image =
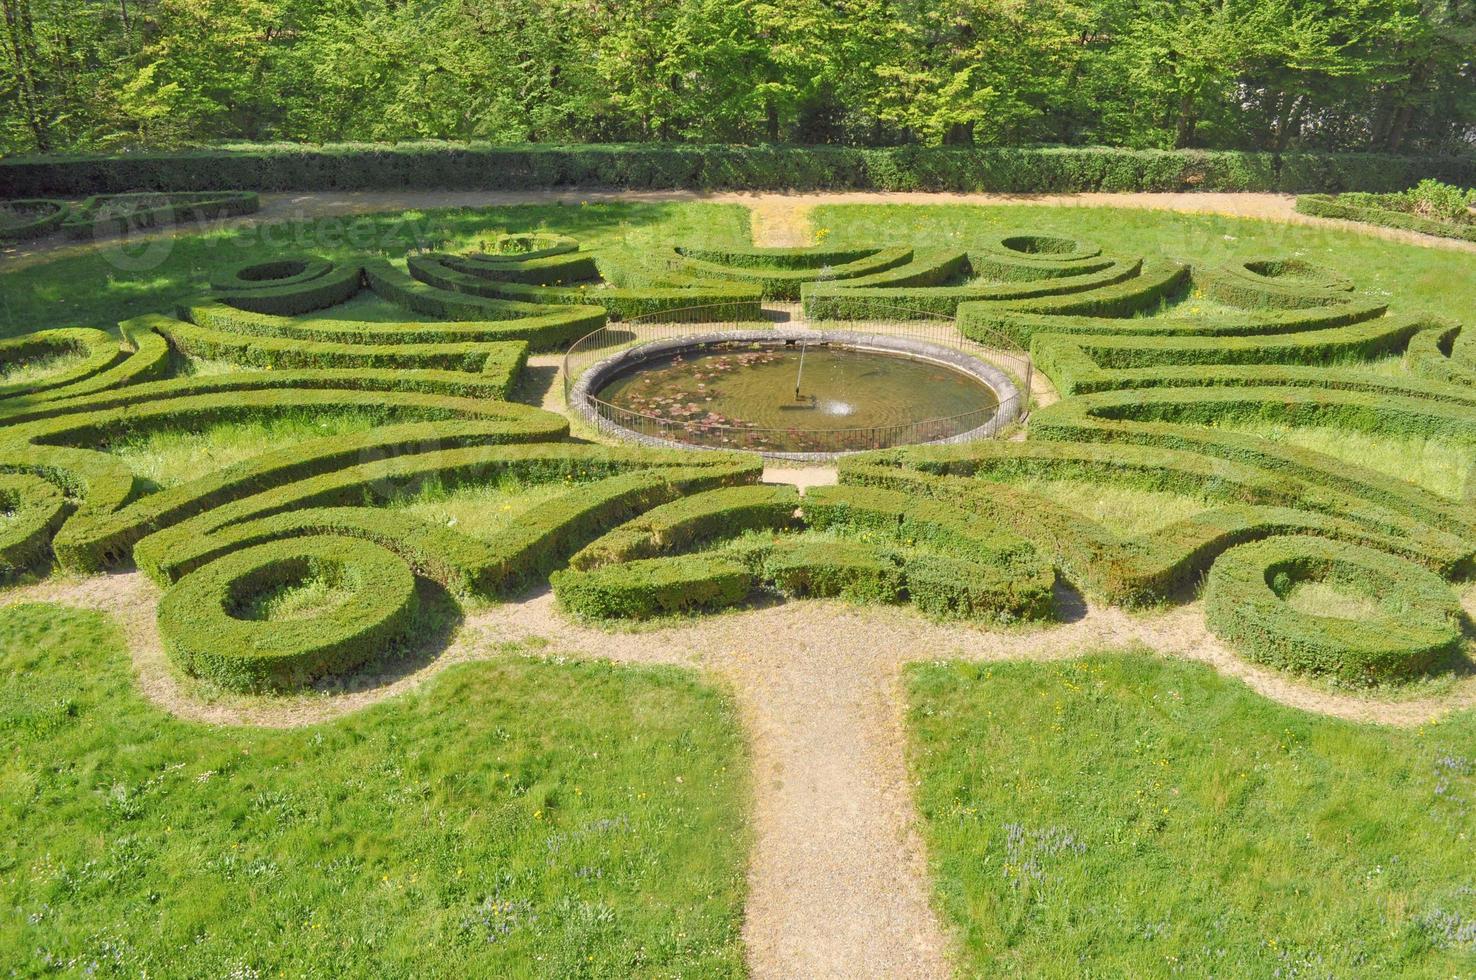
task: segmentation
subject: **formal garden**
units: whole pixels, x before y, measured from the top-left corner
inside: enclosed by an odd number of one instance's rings
[[[800,244],[754,242],[749,209],[734,203],[578,200],[258,221],[258,194],[211,189],[12,200],[0,233],[20,246],[0,267],[0,726],[5,733],[1,955],[18,973],[730,976],[804,962],[764,931],[791,914],[845,934],[866,883],[837,886],[764,871],[801,845],[808,812],[817,848],[847,848],[845,822],[827,823],[827,783],[790,752],[849,752],[803,726],[837,711],[889,759],[913,845],[854,824],[856,839],[919,855],[923,952],[886,961],[900,971],[1269,975],[1462,974],[1476,958],[1476,736],[1471,652],[1476,536],[1476,287],[1470,248],[1376,237],[1365,226],[1470,239],[1469,195],[1430,184],[1416,193],[1303,195],[1300,223],[1135,208],[820,202],[796,218]],[[863,672],[879,708],[854,708],[843,675]]]

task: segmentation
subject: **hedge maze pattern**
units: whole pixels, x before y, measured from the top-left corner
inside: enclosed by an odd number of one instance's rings
[[[0,576],[57,568],[90,573],[134,565],[167,588],[158,615],[164,643],[180,668],[237,689],[284,689],[374,666],[414,642],[427,588],[440,587],[460,601],[495,600],[547,579],[564,609],[587,619],[636,618],[718,610],[764,594],[910,604],[930,615],[994,624],[1053,618],[1060,580],[1097,602],[1136,606],[1183,599],[1206,576],[1209,625],[1251,659],[1361,684],[1402,678],[1441,667],[1462,650],[1464,624],[1447,579],[1469,573],[1476,550],[1476,507],[1348,462],[1217,427],[1240,419],[1476,440],[1476,337],[1456,323],[1394,313],[1335,272],[1289,258],[1219,268],[1105,254],[1092,244],[1021,232],[961,253],[908,248],[672,249],[637,268],[617,268],[561,235],[507,235],[481,252],[335,262],[304,254],[220,272],[199,300],[121,324],[122,341],[98,329],[49,330],[0,343],[0,364],[61,363],[0,388]],[[565,418],[508,399],[530,351],[554,351],[610,320],[638,316],[757,318],[764,299],[798,299],[813,320],[954,313],[963,331],[986,345],[1003,336],[1025,344],[1065,397],[1032,415],[1026,440],[915,447],[844,457],[838,486],[810,490],[760,484],[761,459],[738,454],[598,445],[571,440]],[[126,436],[312,412],[368,414],[369,429],[289,444],[159,490],[149,487],[108,447]],[[1213,505],[1144,535],[1125,537],[1019,484],[1028,479],[1072,479],[1191,494]],[[499,530],[478,536],[386,506],[431,488],[450,490],[507,482],[563,485]],[[337,605],[288,620],[259,618],[259,597],[312,578],[327,579],[348,596]],[[1380,611],[1370,620],[1300,614],[1288,598],[1305,581],[1367,594]],[[351,320],[329,310],[366,292],[405,311],[403,321]],[[1401,353],[1408,372],[1371,371],[1363,361]]]

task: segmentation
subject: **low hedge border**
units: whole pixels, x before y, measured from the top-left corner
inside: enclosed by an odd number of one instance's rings
[[[8,368],[36,360],[70,354],[82,355],[83,359],[65,370],[57,371],[34,380],[0,384],[0,400],[33,396],[45,392],[65,389],[114,366],[127,356],[115,338],[100,330],[79,327],[40,331],[0,341],[0,367]]]
[[[183,671],[236,691],[291,690],[329,674],[344,674],[374,661],[383,661],[412,640],[418,606],[415,578],[409,566],[396,555],[369,541],[318,535],[241,549],[183,578],[165,593],[159,604],[158,625],[166,651]],[[240,609],[252,599],[275,588],[289,586],[315,575],[334,576],[353,590],[349,598],[333,609],[300,619],[257,620],[242,618]]]
[[[801,292],[805,315],[811,319],[865,319],[871,316],[899,316],[909,310],[924,315],[955,315],[960,304],[973,301],[1018,301],[1087,291],[1137,278],[1143,268],[1140,260],[1112,260],[1090,271],[1017,282],[978,282],[959,285],[905,286],[871,286],[862,281],[814,282],[805,284]]]
[[[1352,283],[1320,269],[1328,278],[1321,282],[1304,280],[1290,275],[1269,275],[1259,274],[1244,266],[1197,266],[1194,270],[1194,285],[1208,299],[1246,309],[1301,309],[1345,303]],[[1268,268],[1316,268],[1296,260],[1283,260],[1260,263]]]
[[[550,576],[560,607],[581,619],[639,619],[722,609],[742,603],[754,589],[754,577],[746,567],[726,559],[705,555],[685,555],[633,561],[590,571],[561,570]]]
[[[1312,216],[1347,220],[1406,230],[1434,236],[1472,241],[1476,241],[1476,223],[1460,224],[1427,218],[1382,207],[1372,195],[1343,195],[1305,194],[1298,197],[1295,203],[1295,211]],[[1465,185],[1476,184],[1476,179],[1467,178]]]
[[[41,563],[49,556],[51,538],[64,520],[69,508],[63,493],[59,487],[37,476],[0,471],[0,512],[9,516],[0,527],[0,583],[6,582]]]
[[[260,209],[257,193],[246,191],[171,192],[152,192],[99,194],[89,197],[73,207],[61,224],[61,230],[74,239],[125,233],[131,230],[159,227],[193,219],[215,219],[254,213]]]
[[[363,286],[363,268],[356,264],[345,264],[322,270],[321,274],[308,278],[290,277],[278,283],[266,283],[248,288],[216,290],[216,299],[243,310],[280,316],[294,316],[337,305],[346,301],[358,293]]]
[[[590,304],[561,306],[493,298],[456,292],[421,283],[384,260],[369,260],[363,265],[366,283],[380,297],[413,312],[448,320],[469,321],[500,321],[526,319],[519,329],[526,330],[526,336],[509,335],[508,339],[526,339],[533,350],[549,350],[563,346],[605,325],[607,315],[604,308]]]
[[[66,202],[45,198],[24,198],[0,201],[0,241],[16,242],[42,237],[56,231],[67,217],[70,207]]]
[[[14,158],[0,162],[0,184],[24,196],[74,196],[136,190],[215,190],[238,187],[263,191],[427,188],[503,190],[571,186],[761,190],[847,189],[1030,192],[1113,191],[1228,191],[1337,192],[1351,189],[1400,191],[1427,177],[1465,186],[1476,185],[1476,160],[1469,156],[1404,156],[1350,153],[1277,153],[1189,150],[1139,150],[1098,147],[979,148],[907,146],[884,148],[670,144],[510,145],[481,142],[410,141],[393,144],[241,144],[194,150]]]
[[[665,313],[684,313],[683,320],[698,314],[704,321],[761,320],[761,288],[750,284],[695,281],[688,285],[635,287],[576,286],[572,287],[536,286],[486,279],[458,271],[447,263],[447,256],[429,253],[407,256],[407,269],[410,276],[427,286],[453,294],[531,303],[594,305],[620,320],[641,317],[656,318]]]
[[[211,289],[224,292],[266,289],[296,285],[319,278],[332,270],[334,265],[331,261],[317,256],[303,254],[283,257],[264,262],[253,262],[233,268],[211,281]]]
[[[1335,676],[1345,683],[1363,685],[1408,679],[1428,672],[1464,649],[1461,607],[1449,586],[1438,575],[1408,561],[1362,547],[1307,537],[1274,537],[1228,550],[1211,568],[1205,594],[1206,622],[1214,633],[1253,660],[1281,669]],[[1382,614],[1368,621],[1298,612],[1287,600],[1292,589],[1304,582],[1322,582],[1354,592],[1379,606]]]
[[[913,259],[913,249],[906,247],[890,247],[868,250],[857,258],[835,264],[798,265],[802,250],[796,249],[786,253],[789,265],[764,266],[750,261],[730,265],[719,261],[697,257],[691,250],[675,249],[672,258],[687,274],[697,278],[734,281],[760,287],[763,298],[789,301],[800,300],[802,284],[818,281],[843,281],[873,275],[905,265]],[[745,253],[737,253],[748,259],[756,258],[755,252],[751,250]],[[836,254],[830,250],[814,253],[818,255]]]
[[[760,568],[763,581],[783,595],[792,598],[837,598],[864,604],[891,604],[904,600],[905,581],[903,567],[895,552],[858,542],[836,541],[793,542],[780,540],[766,549]]]
[[[590,253],[557,251],[553,254],[541,254],[535,257],[481,253],[462,255],[446,255],[442,257],[446,265],[455,271],[490,280],[537,286],[550,286],[591,281],[599,278],[600,273],[594,256]]]
[[[588,545],[570,559],[570,568],[585,570],[694,549],[699,544],[737,536],[747,531],[791,529],[798,526],[797,512],[801,500],[794,486],[765,484],[724,488],[680,499],[658,507],[617,528]]]

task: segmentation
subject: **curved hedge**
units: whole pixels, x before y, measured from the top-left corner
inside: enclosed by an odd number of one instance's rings
[[[747,568],[734,562],[705,555],[690,555],[631,561],[617,566],[589,571],[564,570],[552,573],[551,580],[561,608],[577,616],[590,619],[642,619],[656,616],[715,610],[741,603],[753,590],[754,580]]]
[[[1413,563],[1370,549],[1313,538],[1274,537],[1228,550],[1211,568],[1205,595],[1206,619],[1213,632],[1254,660],[1283,669],[1332,675],[1347,683],[1368,684],[1411,678],[1438,666],[1463,649],[1462,613],[1453,591],[1439,576]],[[1305,583],[1320,583],[1353,592],[1380,610],[1373,618],[1347,618],[1301,612],[1288,600],[1294,589]]]
[[[1380,195],[1365,193],[1351,193],[1342,195],[1306,194],[1299,196],[1295,203],[1295,210],[1304,214],[1320,217],[1348,220],[1407,230],[1435,236],[1476,241],[1476,223],[1461,224],[1429,218],[1389,208],[1381,203]],[[1468,179],[1465,183],[1469,185],[1476,181]]]
[[[67,216],[70,207],[66,202],[44,198],[24,198],[0,201],[0,241],[20,241],[44,236],[58,229]]]
[[[236,691],[295,689],[328,674],[343,674],[384,659],[412,640],[418,603],[414,574],[405,562],[377,544],[337,537],[304,537],[246,548],[223,557],[177,582],[161,599],[158,616],[160,634],[168,654],[182,670]],[[252,600],[316,577],[352,593],[341,604],[302,618],[252,618],[247,611]]]
[[[124,233],[128,231],[164,226],[190,220],[203,220],[254,213],[261,207],[257,193],[246,191],[171,192],[166,193],[150,192],[102,194],[89,197],[73,207],[61,223],[61,230],[73,239]]]

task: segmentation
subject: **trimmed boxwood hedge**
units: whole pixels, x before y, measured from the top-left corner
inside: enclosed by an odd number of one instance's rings
[[[589,619],[642,619],[656,616],[715,610],[742,603],[754,589],[754,579],[747,567],[725,559],[704,555],[686,555],[633,561],[590,571],[566,570],[553,572],[551,580],[561,608],[579,617]]]
[[[67,216],[70,207],[66,202],[43,198],[0,200],[0,241],[20,241],[44,236],[58,229]]]
[[[289,275],[278,281],[268,281],[244,287],[217,289],[216,296],[220,301],[244,310],[280,316],[298,315],[343,303],[358,293],[363,285],[363,268],[356,264],[333,265],[316,266],[299,275]]]
[[[765,299],[800,300],[802,285],[818,281],[842,281],[870,276],[905,265],[913,259],[912,248],[893,247],[841,252],[825,248],[772,250],[766,253],[756,249],[727,251],[686,249],[679,247],[673,251],[673,260],[682,271],[693,277],[735,281],[759,286]],[[765,265],[761,260],[772,255],[775,264]],[[737,259],[730,263],[727,258]]]
[[[753,530],[781,530],[798,527],[797,511],[800,501],[797,489],[790,485],[753,485],[719,489],[677,500],[656,508],[625,524],[593,542],[571,558],[570,567],[584,570],[693,549],[699,544],[732,537]]]
[[[1367,548],[1308,537],[1274,537],[1228,550],[1211,568],[1205,594],[1206,621],[1212,630],[1251,659],[1277,668],[1331,675],[1348,684],[1370,684],[1413,677],[1437,667],[1464,648],[1461,607],[1450,587],[1436,574],[1407,561]],[[1381,614],[1370,620],[1314,615],[1296,610],[1287,600],[1298,584],[1322,583],[1352,592],[1377,605]]]
[[[786,596],[797,598],[840,598],[855,602],[886,604],[901,601],[904,595],[904,574],[902,565],[896,553],[863,543],[850,541],[808,541],[787,543],[781,541],[767,549],[761,565],[761,575],[764,582]]]
[[[36,476],[0,471],[0,514],[6,514],[6,520],[0,524],[0,583],[6,582],[41,563],[50,554],[50,540],[70,509],[59,487]]]
[[[905,146],[885,148],[668,144],[512,145],[471,142],[408,141],[394,144],[235,144],[208,149],[103,155],[18,157],[0,162],[0,182],[18,196],[72,196],[136,190],[334,190],[411,188],[502,189],[590,186],[625,188],[766,189],[778,190],[845,189],[1031,192],[1104,191],[1239,191],[1332,192],[1351,190],[1401,190],[1429,177],[1466,186],[1476,185],[1476,159],[1471,156],[1426,157],[1351,153],[1272,153],[1190,150],[1138,150],[1099,147],[983,148]]]
[[[179,580],[161,599],[157,621],[165,649],[181,670],[237,691],[281,690],[301,687],[327,674],[342,674],[388,658],[413,637],[418,601],[414,575],[406,563],[388,550],[367,541],[324,535],[270,543],[235,551]],[[275,589],[292,586],[314,577],[326,577],[352,594],[338,606],[307,617],[268,620],[245,618],[243,608]]]
[[[1428,218],[1382,206],[1378,196],[1369,194],[1348,194],[1338,195],[1308,194],[1297,197],[1295,211],[1313,216],[1348,220],[1407,230],[1435,236],[1476,241],[1476,222],[1459,223]],[[1468,186],[1476,182],[1469,178],[1464,183]]]
[[[683,285],[657,285],[646,287],[572,286],[534,286],[516,282],[484,278],[479,275],[460,271],[453,266],[465,263],[451,256],[429,253],[406,257],[407,270],[415,280],[446,293],[525,303],[597,305],[619,320],[640,317],[659,318],[661,314],[681,313],[683,319],[696,317],[702,321],[761,320],[761,290],[757,285],[695,280]]]
[[[153,192],[100,194],[89,197],[72,208],[59,226],[71,238],[82,238],[119,234],[129,231],[163,226],[194,219],[211,219],[255,213],[261,205],[255,192],[227,190],[200,192],[182,192],[171,190],[165,193]]]

